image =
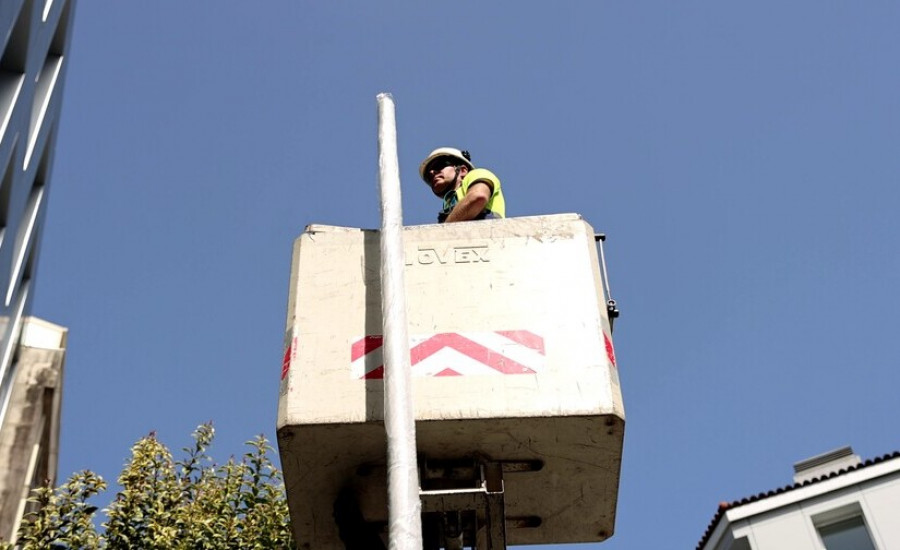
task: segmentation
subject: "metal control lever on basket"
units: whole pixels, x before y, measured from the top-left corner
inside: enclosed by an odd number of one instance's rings
[[[618,318],[620,313],[617,307],[616,301],[612,298],[609,285],[609,281],[603,245],[605,241],[606,237],[604,233],[596,233],[594,237],[598,247],[601,270],[603,290],[607,298],[606,303],[610,326],[610,331],[613,331],[614,320]]]

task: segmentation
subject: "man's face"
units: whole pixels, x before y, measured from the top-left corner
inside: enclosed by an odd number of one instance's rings
[[[442,198],[447,192],[455,188],[457,184],[458,175],[465,173],[465,167],[456,167],[457,161],[450,157],[438,157],[431,162],[427,167],[425,173],[432,190],[435,195]]]

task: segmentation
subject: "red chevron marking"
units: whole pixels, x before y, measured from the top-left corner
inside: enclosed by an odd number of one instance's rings
[[[447,368],[435,374],[434,376],[461,376],[461,374],[450,368]]]
[[[519,330],[515,331],[497,331],[495,332],[511,340],[538,352],[545,355],[544,343],[544,339],[541,337],[529,331],[523,330]]]
[[[292,345],[288,345],[285,350],[283,358],[282,368],[281,373],[281,380],[284,380],[288,374],[289,370],[291,357]]]
[[[476,342],[455,333],[445,333],[436,335],[419,344],[411,349],[411,363],[414,365],[441,350],[448,347],[457,351],[489,367],[506,374],[521,374],[534,373],[535,371]]]
[[[351,362],[353,362],[365,355],[377,349],[383,345],[383,337],[380,335],[368,335],[352,344],[351,349]]]
[[[617,366],[616,363],[616,359],[614,350],[613,345],[609,337],[608,337],[605,332],[603,334],[604,338],[607,356],[609,360],[613,366]]]
[[[385,369],[383,365],[381,365],[368,373],[362,378],[367,379],[384,379],[384,373]]]

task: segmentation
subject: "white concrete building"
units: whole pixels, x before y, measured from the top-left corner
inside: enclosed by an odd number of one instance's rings
[[[46,208],[66,69],[75,0],[0,0],[0,540],[9,539],[24,508],[23,498],[35,483],[56,482],[56,446],[59,412],[59,391],[66,329],[28,317]]]
[[[886,550],[900,548],[900,451],[863,462],[848,446],[795,464],[794,484],[734,502],[722,504],[697,547],[701,550]]]
[[[11,389],[8,410],[0,437],[0,526],[0,540],[10,540],[25,513],[35,506],[27,501],[32,489],[48,482],[56,484],[62,379],[67,335],[67,329],[33,317],[25,317],[22,322],[23,328],[16,356],[16,377]]]

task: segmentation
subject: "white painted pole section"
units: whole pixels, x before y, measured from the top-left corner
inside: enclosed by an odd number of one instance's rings
[[[422,550],[421,509],[416,454],[415,424],[412,403],[410,361],[405,292],[401,197],[398,161],[394,104],[390,94],[382,93],[377,96],[379,119],[378,141],[379,145],[379,183],[381,198],[382,221],[380,234],[381,266],[385,403],[384,419],[387,436],[388,472],[389,550]]]

